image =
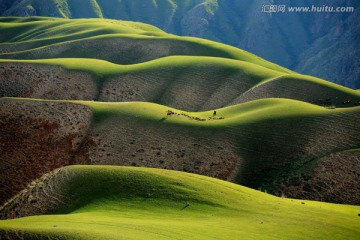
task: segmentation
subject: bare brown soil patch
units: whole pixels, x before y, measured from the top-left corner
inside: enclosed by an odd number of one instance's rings
[[[94,100],[97,96],[97,87],[96,82],[90,74],[81,72],[69,71],[61,67],[52,65],[33,64],[21,63],[0,63],[0,97],[13,97],[36,98],[59,100],[67,99],[78,100]]]
[[[1,151],[0,156],[0,169],[1,173],[0,180],[0,202],[4,201],[28,185],[33,180],[54,169],[65,165],[74,164],[76,154],[82,154],[79,148],[85,137],[86,132],[89,128],[91,117],[91,110],[85,106],[66,103],[58,103],[32,102],[0,99],[0,147]],[[86,156],[82,159],[87,163]]]

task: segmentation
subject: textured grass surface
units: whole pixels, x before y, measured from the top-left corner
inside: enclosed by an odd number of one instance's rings
[[[358,217],[359,207],[346,206],[281,199],[228,183],[195,175],[161,170],[136,168],[69,166],[57,176],[59,181],[65,183],[58,192],[50,186],[50,198],[71,202],[69,208],[53,209],[60,215],[43,215],[0,222],[0,234],[12,238],[19,236],[26,238],[41,237],[91,239],[240,239],[356,239],[360,236]],[[308,90],[318,93],[317,89],[336,94],[340,92],[346,97],[359,98],[359,93],[318,79],[297,75],[288,70],[241,50],[206,40],[169,35],[151,26],[137,23],[106,20],[83,19],[74,21],[44,18],[2,18],[0,22],[1,58],[36,59],[40,60],[16,60],[12,62],[59,65],[68,70],[90,72],[101,85],[109,78],[127,74],[140,73],[147,75],[152,71],[162,71],[170,68],[185,71],[191,69],[196,72],[198,66],[219,66],[227,71],[241,72],[251,77],[251,90],[242,94],[256,97],[249,100],[267,97],[269,86],[288,84],[296,96],[299,85],[303,89],[307,86],[317,86]],[[238,153],[246,160],[245,177],[239,173],[239,179],[252,187],[276,180],[306,164],[311,155],[358,147],[358,139],[355,126],[350,140],[346,139],[339,143],[334,138],[326,139],[314,136],[326,143],[303,147],[306,151],[293,154],[294,159],[286,159],[294,149],[286,145],[290,142],[308,143],[307,134],[313,129],[320,135],[318,126],[327,121],[341,127],[340,120],[344,120],[344,129],[351,129],[347,120],[359,113],[359,107],[343,109],[329,109],[294,100],[268,98],[216,110],[218,119],[213,119],[213,110],[205,112],[188,112],[160,105],[139,102],[109,103],[78,101],[68,101],[92,107],[93,126],[100,126],[108,130],[101,132],[115,138],[125,134],[113,134],[122,123],[127,123],[125,133],[131,137],[131,133],[139,134],[144,139],[150,137],[136,131],[139,123],[150,128],[158,124],[162,129],[185,129],[193,134],[220,133],[231,138]],[[79,13],[103,17],[96,1],[85,2]],[[343,136],[343,131],[329,128],[331,136]],[[212,14],[214,2],[210,1],[206,4],[206,13]],[[265,173],[258,171],[249,179],[247,175],[262,165]],[[281,96],[282,91],[279,87],[275,96],[292,98],[292,94]],[[165,135],[158,134],[157,142],[166,139]],[[268,167],[280,158],[277,168]],[[166,116],[167,110],[171,110],[177,114]],[[258,152],[259,138],[263,144]],[[301,127],[291,129],[297,122]],[[73,1],[69,1],[68,7],[72,8]],[[96,9],[92,14],[86,9]],[[193,57],[173,55],[198,55]],[[4,64],[13,60],[1,60]],[[129,65],[114,64],[109,62],[122,63]],[[144,53],[151,54],[143,59]]]
[[[12,220],[0,221],[0,232],[4,236],[44,237],[68,239],[223,239],[357,239],[360,235],[358,213],[359,207],[279,198],[226,182],[201,176],[172,171],[137,168],[86,166],[66,167],[55,176],[65,182],[70,198],[76,196],[77,208],[69,212],[58,215],[49,215],[28,217]]]
[[[0,63],[29,63],[36,68],[36,64],[57,65],[69,70],[88,72],[95,76],[98,94],[94,94],[96,90],[91,88],[92,96],[77,99],[105,101],[142,101],[153,102],[193,111],[202,111],[236,104],[264,98],[288,98],[331,107],[345,107],[358,105],[360,98],[359,92],[315,78],[297,74],[240,49],[202,39],[170,35],[150,25],[132,22],[98,19],[79,19],[75,20],[39,17],[25,18],[8,17],[0,19],[0,59]],[[54,99],[49,97],[41,90],[33,96],[29,94],[36,89],[53,88],[48,80],[46,87],[40,86],[43,82],[36,82],[37,86],[32,89],[24,89],[25,85],[20,82],[23,77],[15,77],[14,71],[10,70],[11,79],[14,83],[7,86],[20,86],[9,89],[10,95],[0,94],[4,96],[45,98]],[[60,89],[55,99],[72,99]],[[21,90],[29,95],[17,94]],[[208,2],[207,5],[212,6],[214,2]],[[64,85],[63,89],[70,88]]]
[[[70,39],[77,39],[82,37],[80,36],[91,36],[105,34],[143,34],[147,32],[150,32],[167,35],[165,32],[151,25],[141,23],[126,21],[121,21],[105,19],[90,19],[72,20],[55,18],[37,17],[22,18],[12,17],[2,17],[0,20],[0,28],[3,33],[1,37],[2,42],[11,43],[41,40],[48,40],[53,39],[54,43],[57,39],[61,40],[67,37]]]
[[[329,23],[325,13],[319,16],[315,13],[302,15],[302,13],[272,15],[260,13],[264,3],[250,0],[239,1],[173,0],[169,1],[141,0],[84,0],[80,1],[74,0],[27,0],[15,1],[3,0],[2,9],[8,9],[3,15],[22,16],[36,15],[41,16],[52,16],[68,18],[78,18],[93,17],[137,21],[152,24],[168,32],[180,35],[200,37],[236,46],[256,54],[270,61],[303,73],[319,77],[355,89],[360,88],[359,72],[355,70],[359,64],[358,54],[359,44],[359,13],[349,14],[335,14]],[[298,5],[309,5],[309,0],[301,0]],[[359,9],[359,2],[354,1],[352,6]],[[319,6],[326,5],[326,0],[320,0]],[[313,30],[316,24],[318,30]],[[341,26],[339,31],[335,26]]]
[[[288,98],[330,107],[349,107],[358,105],[360,100],[360,92],[316,78],[298,74],[288,74],[272,70],[249,62],[215,57],[193,56],[169,56],[142,63],[129,65],[114,64],[103,60],[94,59],[72,58],[44,59],[40,60],[0,60],[0,65],[3,79],[1,96],[24,97],[51,99],[74,99],[74,95],[65,89],[70,89],[86,80],[88,83],[82,86],[90,93],[86,95],[76,95],[75,99],[103,101],[109,102],[139,101],[156,103],[190,111],[202,111],[267,98]],[[73,76],[70,74],[87,74],[91,74],[82,78]],[[45,92],[44,89],[52,89]],[[57,95],[50,93],[55,91]]]
[[[1,102],[4,134],[2,140],[5,151],[2,153],[3,159],[12,159],[3,163],[4,174],[2,178],[9,182],[8,186],[16,183],[17,190],[23,189],[7,175],[13,176],[13,169],[18,161],[17,169],[28,170],[31,166],[33,176],[39,177],[38,172],[45,173],[44,169],[35,172],[39,164],[44,161],[51,170],[62,164],[66,165],[70,163],[154,167],[194,172],[235,182],[256,189],[266,189],[270,192],[278,195],[299,192],[305,197],[320,200],[323,192],[327,193],[327,201],[332,201],[331,196],[339,196],[339,203],[358,203],[358,198],[350,191],[341,190],[359,182],[353,164],[357,165],[355,156],[348,160],[340,160],[345,165],[339,169],[334,157],[326,161],[326,172],[312,173],[314,165],[322,167],[318,160],[335,153],[360,148],[360,131],[358,124],[360,117],[360,107],[328,108],[289,99],[263,99],[219,109],[215,117],[213,111],[191,112],[151,103],[137,102],[126,102],[62,101],[2,98]],[[317,174],[326,174],[325,180],[314,186],[305,184],[302,173],[309,175],[308,180]],[[281,189],[282,183],[291,180],[290,187]],[[8,187],[7,198],[16,193]],[[16,144],[16,139],[22,139],[22,143]],[[30,163],[28,159],[37,159]],[[58,155],[63,157],[58,161]],[[170,109],[173,113],[168,115]]]
[[[131,53],[135,55],[139,48],[145,48],[152,44],[155,40],[162,43],[162,45],[170,49],[152,49],[157,58],[172,55],[188,55],[213,56],[233,59],[250,62],[271,69],[282,72],[290,73],[291,71],[263,59],[243,50],[226,45],[202,39],[189,37],[180,37],[173,35],[167,34],[156,28],[146,24],[111,20],[95,19],[63,20],[63,19],[34,17],[29,19],[15,18],[0,18],[0,25],[1,41],[0,48],[13,49],[11,52],[0,54],[0,58],[34,59],[39,58],[56,58],[73,56],[80,57],[84,57],[90,54],[92,58],[104,59],[101,53],[105,51],[109,54],[115,49],[119,52],[124,51],[123,48],[134,48]],[[105,41],[115,41],[122,40],[122,45],[112,46],[109,44],[102,44]],[[79,44],[87,47],[88,52],[84,52],[83,49],[77,49]],[[142,46],[133,46],[134,42]],[[118,61],[127,62],[123,59]],[[124,58],[132,56],[121,56]],[[100,44],[102,48],[97,48]],[[94,47],[97,51],[92,51]]]
[[[344,114],[359,109],[360,107],[354,107],[346,109],[342,108],[336,109],[331,109],[299,101],[289,99],[271,98],[263,99],[219,109],[215,109],[210,111],[200,112],[193,112],[185,111],[157,104],[145,102],[104,102],[69,100],[59,100],[53,101],[38,99],[8,98],[3,99],[13,99],[49,102],[67,102],[80,104],[88,106],[92,108],[95,118],[112,117],[134,117],[132,118],[154,121],[164,120],[164,123],[194,126],[219,127],[233,126],[262,121],[281,119],[298,119],[309,116],[320,116]],[[218,118],[223,117],[220,121],[194,121],[187,116],[197,117],[201,119],[207,119],[210,117]],[[166,115],[169,110],[177,114],[169,116]],[[216,117],[212,114],[216,111]]]
[[[224,119],[220,121],[194,121],[185,116],[175,116],[166,118],[165,123],[190,125],[210,127],[218,127],[233,126],[260,121],[291,118],[296,118],[314,115],[331,114],[338,112],[343,112],[343,109],[330,110],[325,108],[303,102],[286,99],[264,99],[260,100],[233,106],[221,109],[216,109],[217,113],[216,117],[224,117]],[[179,114],[183,113],[190,116],[206,119],[213,116],[213,111],[199,112],[191,112],[183,111],[156,104],[150,103],[135,102],[129,103],[110,103],[98,102],[76,101],[71,101],[74,102],[84,104],[92,107],[96,116],[104,115],[108,116],[112,115],[117,116],[132,116],[136,118],[140,118],[159,121],[165,116],[167,111],[171,110]]]
[[[66,58],[34,60],[8,60],[0,59],[0,63],[27,63],[49,65],[55,65],[64,67],[66,69],[76,71],[82,71],[90,73],[97,77],[98,79],[111,77],[126,73],[147,73],[156,72],[160,73],[172,68],[183,69],[190,71],[194,71],[194,75],[197,68],[210,66],[222,68],[224,72],[227,70],[233,73],[235,72],[244,73],[244,75],[250,75],[253,80],[254,78],[254,85],[259,82],[255,80],[265,80],[284,75],[283,73],[276,71],[254,64],[244,61],[239,61],[231,59],[226,59],[214,57],[194,56],[169,56],[143,63],[128,65],[121,65],[102,60],[85,58]]]

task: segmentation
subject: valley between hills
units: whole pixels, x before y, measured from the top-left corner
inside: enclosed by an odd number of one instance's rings
[[[360,235],[360,184],[360,92],[315,77],[299,74],[240,49],[208,40],[169,34],[151,25],[133,22],[101,19],[78,19],[74,20],[43,17],[2,17],[0,21],[0,213],[0,238],[10,239],[276,239],[357,239]]]

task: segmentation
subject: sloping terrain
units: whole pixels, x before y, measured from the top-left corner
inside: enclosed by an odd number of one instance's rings
[[[290,98],[329,107],[346,107],[359,105],[360,99],[360,93],[319,79],[297,74],[286,74],[246,62],[219,58],[180,56],[171,56],[144,63],[124,66],[93,59],[64,59],[42,60],[0,60],[0,96],[25,97],[59,100],[63,99],[74,100],[91,100],[108,102],[139,101],[153,102],[189,111],[201,111],[213,109],[264,98]]]
[[[69,99],[107,101],[144,101],[157,103],[189,111],[201,111],[213,109],[264,98],[289,98],[308,102],[324,106],[338,107],[357,106],[360,100],[360,93],[319,79],[297,74],[242,50],[206,40],[169,35],[154,27],[144,24],[111,20],[93,19],[74,20],[32,17],[34,18],[1,18],[0,38],[3,42],[0,46],[1,51],[0,58],[9,58],[0,60],[0,96],[25,97],[48,99]],[[22,60],[23,59],[38,59],[40,60]]]
[[[206,40],[170,35],[152,26],[139,23],[98,19],[83,19],[75,20],[33,17],[29,18],[0,18],[0,51],[0,62],[0,163],[0,203],[3,203],[43,174],[62,166],[78,164],[140,166],[178,170],[196,173],[227,180],[280,195],[349,204],[360,204],[359,196],[353,192],[360,180],[356,170],[359,159],[356,154],[346,153],[360,147],[359,110],[360,92],[312,77],[298,74],[242,50]]]
[[[219,57],[249,62],[274,70],[287,73],[291,71],[278,65],[274,64],[243,50],[223,44],[203,39],[187,37],[181,37],[165,33],[151,26],[145,24],[112,20],[96,19],[86,19],[74,20],[50,18],[14,18],[1,18],[0,28],[2,48],[4,53],[0,54],[0,59],[38,59],[61,58],[95,58],[109,61],[113,63],[124,64],[135,64],[163,57],[176,55],[197,56],[204,56]]]
[[[284,182],[283,193],[287,192],[291,192],[290,196],[300,199],[305,198],[309,191],[318,196],[314,197],[320,201],[328,201],[343,202],[343,196],[357,195],[360,191],[359,183],[360,175],[360,153],[359,149],[354,149],[352,150],[337,152],[329,154],[306,164]],[[338,177],[339,172],[342,172],[341,176],[342,180]],[[355,181],[350,180],[350,178],[354,179]]]
[[[72,166],[59,169],[40,178],[10,201],[0,211],[1,216],[8,218],[22,216],[41,215],[13,220],[0,221],[0,234],[5,239],[123,239],[285,239],[356,239],[360,236],[358,215],[359,207],[279,198],[230,183],[197,175],[164,170],[122,167]]]
[[[305,187],[301,178],[291,182],[304,167],[309,167],[305,173],[311,176],[318,159],[336,152],[359,148],[360,144],[360,131],[359,127],[360,114],[359,107],[330,109],[302,102],[285,99],[264,99],[216,110],[216,116],[213,111],[203,112],[188,112],[150,103],[137,102],[117,103],[54,101],[2,98],[0,102],[0,121],[2,132],[0,138],[1,150],[1,194],[3,202],[25,187],[28,183],[49,171],[63,165],[74,164],[119,165],[164,168],[196,173],[233,181],[256,189],[261,188],[273,193],[295,196],[301,193],[307,199],[321,199],[321,193],[326,192],[328,201],[343,203],[360,204],[360,199],[350,191],[329,192],[327,185],[331,182],[332,186],[340,188],[350,187],[359,183],[359,175],[350,171],[352,164],[359,166],[358,158],[343,160],[339,163],[337,157],[326,160],[334,163],[332,178],[325,177],[318,180],[324,184],[318,189]],[[297,185],[298,191],[287,191]],[[337,168],[336,164],[345,164],[344,168]]]
[[[287,0],[277,0],[274,5],[286,5],[285,13],[273,13],[265,12],[266,8],[272,2],[247,0],[238,1],[196,0],[173,0],[169,1],[141,0],[84,0],[80,1],[70,0],[22,0],[16,1],[0,0],[0,15],[7,16],[45,16],[67,18],[105,18],[145,22],[156,26],[164,30],[178,35],[198,37],[225,43],[250,51],[268,60],[297,71],[315,76],[356,89],[360,87],[359,56],[359,45],[360,9],[359,1],[353,0],[339,0],[335,1],[323,0],[297,0],[296,2]],[[341,7],[354,9],[354,11],[344,12],[307,12],[303,10],[296,10],[290,11],[288,7],[299,7],[312,8],[312,6],[320,8],[325,7],[334,8]]]

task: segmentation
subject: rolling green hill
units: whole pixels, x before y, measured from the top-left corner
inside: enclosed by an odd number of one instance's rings
[[[309,199],[324,200],[340,203],[359,204],[358,195],[353,194],[354,188],[345,186],[356,186],[359,178],[355,173],[359,165],[357,156],[342,159],[327,157],[332,154],[360,147],[359,107],[335,108],[326,108],[303,102],[287,99],[263,99],[219,109],[214,117],[213,111],[199,112],[189,112],[151,103],[135,102],[112,103],[88,101],[58,101],[2,98],[0,102],[0,122],[3,133],[0,137],[2,163],[0,169],[3,174],[0,180],[4,185],[1,194],[3,202],[42,174],[64,165],[80,164],[136,166],[171,169],[197,173],[231,181],[257,189],[261,188],[277,195],[298,196]],[[326,175],[318,169],[327,168]],[[344,164],[338,169],[338,164]],[[315,185],[310,183],[319,182]]]
[[[77,20],[70,20],[50,18],[32,18],[23,20],[20,18],[0,18],[1,47],[8,52],[0,54],[0,58],[7,59],[37,59],[60,58],[93,58],[107,60],[114,63],[125,64],[133,64],[147,61],[162,57],[178,55],[203,56],[220,57],[245,61],[269,68],[275,70],[287,73],[291,71],[277,65],[264,60],[257,56],[240,49],[208,40],[188,37],[179,37],[174,35],[166,34],[155,28],[147,25],[110,20],[95,19]],[[101,28],[102,24],[107,27]]]
[[[0,96],[25,97],[52,99],[69,99],[105,101],[144,101],[157,103],[189,111],[201,111],[213,109],[264,98],[290,98],[324,106],[343,107],[358,105],[360,100],[359,92],[315,78],[297,74],[240,49],[206,40],[170,35],[152,26],[139,23],[98,19],[84,19],[74,20],[36,17],[28,18],[9,18],[1,18],[0,25],[1,40],[0,47],[0,72],[1,85]]]
[[[0,221],[0,239],[145,239],[159,238],[182,239],[279,239],[344,239],[356,239],[360,236],[358,229],[358,207],[278,198],[226,182],[188,173],[194,173],[229,181],[280,196],[347,204],[360,205],[359,187],[360,157],[360,92],[316,78],[299,74],[265,60],[244,50],[203,39],[174,36],[150,25],[133,22],[99,19],[69,19],[34,17],[28,18],[9,17],[0,19],[0,150],[0,218],[13,220]],[[56,6],[62,16],[107,17],[103,5],[111,7],[112,1],[82,1],[82,9],[75,7],[78,1],[58,1],[54,0],[40,3]],[[205,10],[206,14],[214,14],[218,1],[198,1],[197,8]],[[165,2],[176,10],[178,1],[151,1],[152,5],[161,10]],[[17,1],[16,5],[35,11],[30,1]],[[10,6],[7,1],[0,1],[0,8]],[[184,7],[196,1],[184,1]],[[167,171],[163,169],[183,171],[187,173]]]
[[[126,65],[120,65],[94,59],[82,59],[76,58],[66,59],[26,60],[0,60],[0,92],[0,96],[41,98],[48,99],[91,100],[109,102],[142,101],[157,103],[189,111],[204,111],[259,99],[268,98],[286,98],[299,100],[323,106],[334,107],[343,107],[356,106],[360,104],[360,96],[359,92],[316,78],[298,74],[288,74],[263,67],[252,63],[230,59],[198,56],[170,56],[138,64]]]
[[[19,194],[0,210],[2,217],[6,211],[11,216],[30,216],[35,213],[44,215],[0,221],[0,234],[5,238],[30,238],[43,239],[47,238],[68,239],[217,239],[356,239],[360,236],[358,214],[360,207],[278,198],[230,183],[197,175],[171,171],[137,168],[87,166],[72,166],[57,170],[44,176]]]
[[[360,179],[354,172],[359,165],[356,150],[360,147],[359,112],[360,92],[316,78],[298,74],[239,49],[207,40],[171,35],[149,25],[139,23],[99,19],[20,18],[1,18],[0,25],[1,50],[0,59],[0,134],[0,170],[3,174],[0,178],[0,202],[6,201],[33,180],[50,171],[63,166],[76,164],[137,166],[170,169],[196,173],[231,181],[257,189],[265,189],[274,194],[340,203],[359,204],[359,197],[352,191]],[[342,167],[338,168],[340,156],[345,156]],[[327,169],[326,174],[320,169]]]
[[[104,18],[137,21],[152,24],[166,31],[179,35],[204,38],[236,46],[254,53],[268,60],[302,73],[319,77],[355,89],[360,87],[358,66],[359,62],[359,14],[359,2],[355,0],[338,0],[331,4],[326,0],[299,0],[292,2],[285,0],[277,0],[274,4],[286,6],[286,13],[264,13],[266,3],[260,1],[244,0],[240,1],[220,0],[128,0],[50,0],[27,0],[15,1],[1,0],[0,5],[0,16],[43,16],[67,18]],[[324,6],[335,7],[353,7],[355,11],[342,13],[332,12],[290,12],[287,7],[313,7],[320,7]]]

